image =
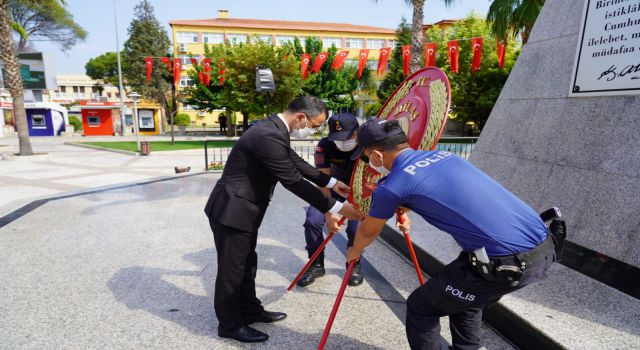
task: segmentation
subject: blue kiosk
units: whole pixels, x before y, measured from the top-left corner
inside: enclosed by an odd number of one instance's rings
[[[60,136],[61,133],[66,130],[66,127],[69,123],[67,109],[59,104],[51,102],[38,102],[34,103],[25,103],[29,134],[31,136]]]

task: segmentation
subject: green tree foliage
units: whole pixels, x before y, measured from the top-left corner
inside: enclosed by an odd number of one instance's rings
[[[360,83],[357,78],[357,67],[352,65],[346,64],[339,70],[331,70],[331,66],[338,50],[337,50],[333,44],[330,48],[323,50],[323,42],[318,38],[310,37],[305,40],[305,52],[311,55],[311,65],[320,52],[329,52],[329,56],[326,62],[322,66],[318,73],[309,73],[308,77],[304,82],[303,89],[305,94],[317,96],[325,101],[329,109],[335,111],[343,109],[352,109],[356,107],[356,102],[353,98],[352,93],[359,89],[359,84],[363,84],[370,80],[370,75],[366,67]]]
[[[530,32],[544,4],[545,0],[494,0],[491,5],[487,14],[487,20],[494,35],[499,38],[513,38],[517,37],[518,33],[522,33],[523,43],[527,42]]]
[[[262,118],[268,113],[284,110],[292,99],[302,94],[302,81],[299,70],[300,61],[294,54],[292,46],[275,47],[252,37],[252,44],[229,44],[213,47],[205,46],[205,56],[212,59],[211,85],[207,87],[198,82],[198,72],[202,69],[201,65],[187,73],[196,84],[192,87],[185,90],[189,96],[185,102],[199,109],[211,111],[216,109],[227,108],[231,111],[240,111],[244,118],[245,127],[250,119]],[[256,66],[268,68],[272,70],[277,90],[273,93],[262,93],[255,91]],[[220,85],[217,66],[219,59],[223,59],[225,69],[224,84]]]
[[[117,86],[119,83],[118,78],[117,55],[115,52],[108,52],[106,53],[91,59],[85,64],[85,70],[87,75],[93,79],[99,81],[100,85],[107,83]]]
[[[189,126],[190,124],[190,117],[188,114],[182,113],[180,113],[176,115],[174,119],[174,125],[183,126]]]
[[[405,78],[403,74],[403,66],[402,45],[409,45],[411,42],[411,27],[407,22],[403,17],[396,31],[396,38],[397,44],[393,51],[389,61],[389,69],[377,92],[377,96],[382,103],[385,102]]]
[[[427,42],[437,42],[436,59],[436,65],[445,71],[449,78],[452,89],[451,111],[454,119],[463,123],[474,122],[481,130],[486,122],[521,48],[517,43],[511,43],[507,46],[504,70],[499,68],[496,50],[496,39],[492,35],[484,20],[471,12],[464,20],[457,23],[444,33],[436,26],[429,29],[426,34]],[[484,43],[482,57],[482,63],[480,69],[474,73],[471,72],[472,50],[470,40],[460,40],[459,74],[452,73],[450,69],[447,46],[447,41],[455,39],[469,39],[473,37],[484,37]]]
[[[8,0],[13,29],[18,35],[18,52],[22,52],[29,41],[49,41],[55,43],[64,51],[69,49],[80,41],[84,41],[88,33],[74,21],[72,16],[66,9],[64,1],[56,0]]]
[[[122,58],[123,62],[123,74],[130,88],[147,98],[155,100],[162,105],[170,107],[170,100],[167,95],[170,88],[168,82],[171,78],[165,66],[156,58],[167,56],[169,49],[169,39],[166,31],[155,16],[153,8],[148,0],[142,0],[134,9],[134,17],[128,28],[128,38],[125,43]],[[153,70],[150,83],[146,82],[145,57],[155,57]],[[167,108],[167,114],[174,109]]]
[[[73,126],[75,132],[78,132],[83,130],[83,124],[81,120],[76,116],[69,116],[69,124]]]

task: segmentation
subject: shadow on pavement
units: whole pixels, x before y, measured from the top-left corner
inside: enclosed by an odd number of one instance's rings
[[[296,349],[315,347],[322,335],[322,331],[310,334],[298,332],[278,324],[256,324],[255,327],[269,334],[271,338],[268,342],[261,344],[245,344],[218,337],[217,332],[218,321],[215,316],[213,304],[213,295],[216,270],[214,248],[183,255],[183,258],[202,269],[201,271],[185,270],[177,270],[140,266],[124,267],[114,274],[107,284],[116,300],[123,303],[131,310],[143,310],[163,319],[174,323],[199,336],[205,336],[230,347],[245,349],[281,349],[285,347]],[[383,349],[340,334],[331,334],[326,349]],[[168,276],[200,277],[207,296],[192,294],[163,279]],[[273,289],[271,293],[260,297],[265,305],[281,298],[286,291],[286,286],[271,287],[259,284],[260,288]],[[262,245],[263,250],[267,248],[271,257],[283,256],[282,251],[289,251],[288,256],[293,256],[287,248],[268,245]],[[258,268],[274,269],[284,262],[267,262]]]

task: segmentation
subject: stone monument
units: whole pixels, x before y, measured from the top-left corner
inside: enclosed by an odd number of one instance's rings
[[[640,0],[547,0],[490,116],[470,160],[538,210],[558,205],[567,221],[570,244],[566,265],[603,281],[621,278],[610,275],[628,270],[636,277],[640,263],[640,99]],[[632,295],[638,292],[638,285],[629,287]],[[605,265],[593,266],[597,260]],[[609,277],[596,275],[609,272]]]

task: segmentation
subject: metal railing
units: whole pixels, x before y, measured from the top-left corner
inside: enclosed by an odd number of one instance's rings
[[[460,156],[466,159],[471,155],[477,141],[478,137],[442,137],[436,147],[436,150],[442,150],[451,152]],[[214,143],[218,140],[204,140],[205,170],[222,170],[231,152],[232,147],[209,147],[209,143]],[[291,147],[298,155],[310,164],[314,165],[315,146],[307,145],[295,145]]]

